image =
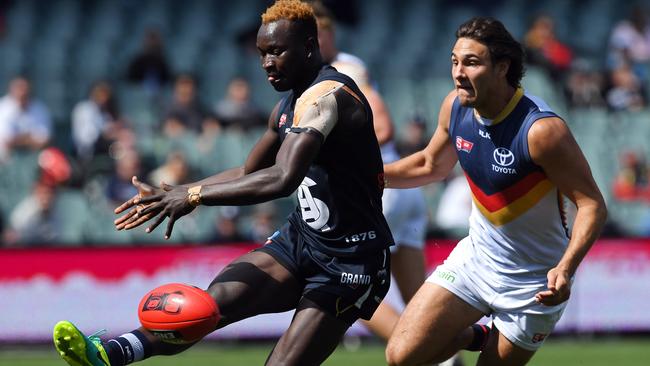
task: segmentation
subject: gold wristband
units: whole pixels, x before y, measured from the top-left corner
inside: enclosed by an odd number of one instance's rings
[[[196,207],[200,205],[201,203],[201,190],[202,186],[200,185],[198,186],[194,186],[189,188],[187,192],[188,192],[188,202],[191,206]]]

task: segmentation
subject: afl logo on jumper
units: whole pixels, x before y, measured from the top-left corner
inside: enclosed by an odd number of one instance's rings
[[[493,155],[494,161],[499,165],[492,164],[492,170],[499,173],[512,174],[516,174],[516,170],[508,167],[514,163],[515,157],[513,153],[509,150],[503,147],[499,147],[494,150]]]
[[[473,147],[474,143],[470,142],[471,141],[466,140],[459,136],[457,136],[456,139],[456,147],[458,151],[464,151],[468,153],[470,153]]]

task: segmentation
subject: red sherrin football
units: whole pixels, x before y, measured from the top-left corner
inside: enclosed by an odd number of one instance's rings
[[[197,341],[215,329],[220,317],[219,309],[215,301],[206,291],[193,286],[179,283],[170,283],[156,288],[147,293],[140,301],[138,315],[142,326],[166,342],[173,343],[189,343]]]

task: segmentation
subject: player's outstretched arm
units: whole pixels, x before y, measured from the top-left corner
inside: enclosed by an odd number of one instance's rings
[[[453,90],[445,99],[442,104],[438,120],[438,125],[429,143],[425,149],[392,163],[384,165],[384,173],[385,179],[389,188],[410,188],[425,185],[446,178],[453,168],[457,161],[457,156],[453,146],[450,142],[449,137],[449,125],[452,105],[457,93]]]
[[[320,148],[322,141],[322,135],[313,130],[306,130],[299,133],[290,133],[285,139],[278,152],[275,165],[243,176],[238,179],[199,187],[200,201],[193,203],[187,189],[183,186],[175,186],[163,185],[163,192],[150,196],[135,200],[135,204],[144,204],[148,205],[141,213],[137,213],[136,216],[153,214],[156,218],[146,231],[151,232],[168,217],[168,223],[164,238],[168,239],[171,235],[175,221],[192,211],[199,203],[210,206],[219,205],[246,205],[260,203],[291,194],[299,185]]]
[[[273,159],[279,148],[279,141],[276,124],[275,124],[279,103],[274,108],[269,118],[267,130],[252,149],[244,165],[240,167],[229,169],[194,183],[183,185],[187,190],[189,187],[213,184],[237,179],[247,174],[272,165]],[[127,230],[135,228],[155,217],[159,212],[152,211],[143,216],[142,211],[146,206],[141,203],[136,205],[135,201],[144,197],[152,195],[156,190],[160,193],[160,189],[155,188],[145,183],[139,181],[137,177],[132,177],[132,183],[138,190],[138,194],[122,204],[114,210],[115,214],[120,214],[128,210],[128,211],[113,222],[117,230]],[[163,182],[159,183],[163,186]]]
[[[579,265],[599,235],[606,219],[607,212],[603,197],[593,178],[587,161],[564,121],[558,118],[547,118],[537,121],[531,128],[528,136],[529,150],[532,158],[535,163],[541,166],[552,183],[577,206],[577,213],[573,227],[569,244],[563,256],[557,266],[548,272],[548,290],[536,294],[536,300],[541,303],[550,306],[565,302],[570,297],[570,279],[575,273]]]
[[[165,238],[169,238],[175,221],[190,212],[199,204],[210,205],[245,205],[256,204],[289,195],[295,191],[306,174],[312,162],[316,157],[325,138],[337,122],[341,106],[345,107],[352,97],[343,90],[343,84],[330,81],[325,81],[313,86],[303,93],[296,103],[293,126],[289,129],[282,143],[272,144],[279,147],[276,155],[269,154],[274,149],[264,149],[252,152],[254,166],[260,169],[232,180],[194,187],[164,185],[161,193],[135,200],[134,204],[145,204],[150,205],[133,217],[152,214],[157,217],[153,224],[147,228],[147,232],[154,230],[165,218],[169,217]],[[273,130],[274,123],[269,122],[269,130]],[[271,166],[263,167],[270,162],[274,162]],[[338,105],[339,98],[344,103]]]

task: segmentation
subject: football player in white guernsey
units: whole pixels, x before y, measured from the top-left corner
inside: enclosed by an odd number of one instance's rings
[[[574,274],[600,232],[606,217],[606,207],[586,160],[564,121],[556,115],[539,99],[525,94],[521,88],[523,50],[501,23],[493,18],[473,18],[459,27],[451,55],[452,75],[455,86],[442,103],[437,129],[426,148],[396,162],[385,165],[385,178],[390,188],[407,188],[425,185],[446,178],[458,160],[465,172],[473,197],[469,235],[459,243],[444,263],[430,276],[405,309],[388,343],[386,356],[389,365],[416,365],[445,360],[460,349],[482,350],[478,360],[478,365],[524,365],[529,361],[559,320],[569,298]],[[561,202],[562,194],[576,206],[577,213],[570,233],[563,221]],[[493,319],[490,328],[474,324],[485,315]]]
[[[382,198],[383,213],[393,234],[395,245],[391,247],[392,257],[391,272],[404,303],[408,303],[426,278],[426,270],[423,250],[428,220],[428,212],[421,188],[407,190],[385,189]],[[374,127],[384,163],[391,162],[400,159],[393,139],[394,131],[392,119],[380,93],[371,84],[366,66],[362,60],[354,55],[339,51],[336,45],[334,21],[328,11],[320,2],[314,2],[313,6],[317,20],[319,41],[324,61],[328,62],[340,72],[351,77],[365,95],[372,109]],[[366,326],[379,337],[387,341],[399,317],[399,313],[395,306],[383,301],[370,321],[363,321]]]

